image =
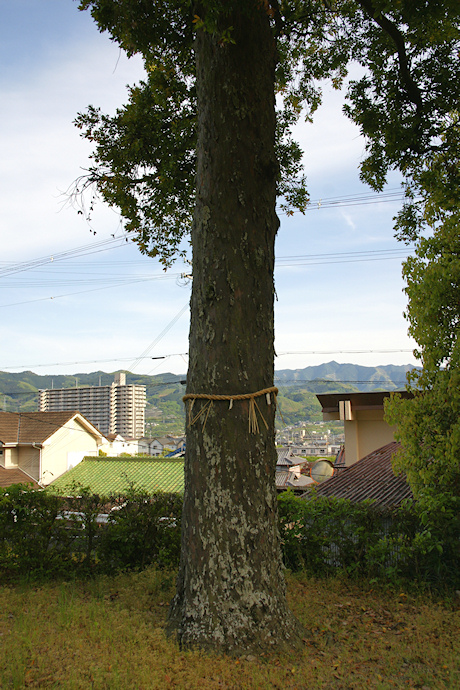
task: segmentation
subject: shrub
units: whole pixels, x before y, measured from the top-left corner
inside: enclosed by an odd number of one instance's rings
[[[88,488],[75,485],[70,492],[73,496],[61,496],[48,491],[34,489],[23,485],[14,485],[0,491],[0,572],[5,580],[45,577],[68,574],[87,575],[96,572],[113,573],[122,570],[140,568],[153,564],[161,568],[175,568],[179,563],[182,497],[175,494],[150,494],[131,488],[122,496],[105,497],[92,494]]]
[[[312,493],[308,500],[297,497],[289,491],[279,495],[279,515],[283,554],[285,566],[294,571],[305,570],[319,576],[328,575],[337,570],[344,571],[351,575],[395,583],[410,579],[436,587],[458,588],[460,584],[460,513],[457,503],[448,496],[443,503],[440,498],[429,507],[427,503],[407,502],[395,509],[381,508],[370,502],[354,504],[349,501],[319,497]]]
[[[66,497],[20,485],[0,489],[0,572],[4,581],[16,579],[72,575],[86,576],[97,571],[112,574],[124,570],[141,569],[149,565],[172,570],[179,564],[182,495],[161,493],[149,494],[132,486],[122,495],[107,497],[92,494],[86,487],[73,486],[73,497]],[[318,497],[313,490],[308,501],[288,491],[278,496],[279,521],[284,563],[292,571],[305,571],[318,576],[327,576],[339,570],[353,576],[397,584],[403,581],[417,581],[435,587],[460,588],[460,505],[452,496],[440,496],[430,502],[407,502],[396,509],[383,509],[370,502],[355,504],[348,501]]]
[[[61,502],[59,498],[34,489],[26,485],[14,485],[0,490],[0,570],[6,575],[26,575],[33,573],[45,572],[51,569],[59,570],[61,566],[63,546],[68,540],[62,524],[57,519],[61,512]]]
[[[174,568],[178,566],[180,554],[180,538],[182,503],[182,496],[177,494],[157,493],[153,495],[131,488],[125,496],[111,497],[110,502],[116,505],[110,514],[107,528],[103,533],[98,553],[104,568],[119,570],[124,569],[143,568],[154,563],[161,568]]]

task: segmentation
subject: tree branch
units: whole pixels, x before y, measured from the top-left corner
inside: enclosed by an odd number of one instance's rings
[[[396,47],[399,61],[399,72],[402,83],[410,100],[416,107],[417,112],[420,116],[423,108],[422,96],[421,92],[410,72],[408,56],[407,55],[404,37],[396,25],[376,9],[372,0],[356,0],[364,11],[393,41]]]

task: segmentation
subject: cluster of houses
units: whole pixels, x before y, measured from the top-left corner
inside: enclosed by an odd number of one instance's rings
[[[79,412],[71,411],[25,413],[0,412],[0,487],[8,486],[14,483],[31,483],[37,486],[47,486],[74,469],[86,458],[140,456],[162,456],[170,454],[180,454],[185,449],[185,438],[176,438],[171,436],[159,438],[126,439],[119,434],[109,434],[105,436]]]
[[[343,433],[332,433],[329,429],[325,434],[322,430],[310,432],[306,427],[306,423],[299,423],[292,426],[288,426],[284,428],[277,433],[276,442],[278,446],[290,446],[299,454],[303,456],[336,456],[344,442],[344,437]]]
[[[317,396],[322,408],[324,421],[341,420],[344,425],[344,443],[339,449],[334,459],[325,458],[312,464],[306,456],[299,458],[299,448],[279,449],[277,469],[275,478],[278,491],[290,489],[301,495],[308,496],[309,490],[313,485],[318,496],[342,498],[357,502],[370,499],[383,506],[397,506],[405,499],[412,497],[411,489],[404,476],[395,476],[392,467],[392,458],[400,446],[394,439],[396,428],[388,425],[384,419],[384,400],[391,394],[387,392],[369,392],[365,393],[333,394],[322,394]],[[401,392],[402,397],[410,396],[409,392]]]
[[[185,439],[172,437],[128,439],[118,434],[104,435],[78,411],[32,412],[22,413],[0,412],[0,488],[16,483],[29,483],[43,487],[52,484],[62,488],[70,481],[91,487],[97,480],[107,492],[121,490],[121,482],[148,486],[150,490],[183,491],[183,465],[177,459],[184,455]],[[394,439],[395,428],[389,426],[383,419],[384,399],[391,394],[383,392],[332,394],[318,395],[324,420],[341,420],[344,425],[345,444],[337,447],[335,455],[315,453],[316,457],[324,455],[324,459],[313,462],[302,446],[279,447],[275,478],[277,491],[292,490],[303,496],[315,485],[318,494],[359,501],[370,498],[383,505],[396,505],[412,495],[406,479],[393,474],[391,459],[398,446]]]

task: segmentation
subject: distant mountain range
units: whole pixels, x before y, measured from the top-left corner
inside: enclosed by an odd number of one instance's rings
[[[404,389],[406,381],[406,375],[413,367],[409,365],[387,365],[376,367],[369,367],[352,364],[342,364],[332,361],[327,363],[302,369],[277,371],[274,376],[279,383],[294,385],[307,382],[327,383],[332,382],[361,391],[379,390],[395,390]]]
[[[413,368],[409,365],[371,367],[333,362],[294,370],[287,369],[275,372],[275,383],[279,389],[278,402],[286,424],[304,420],[314,421],[321,419],[320,406],[315,393],[381,390],[401,390],[405,387],[406,373]],[[0,372],[0,409],[8,411],[34,411],[38,409],[38,390],[48,388],[68,388],[78,386],[88,386],[111,385],[115,374],[99,371],[86,374],[79,373],[72,375],[39,375],[29,371],[18,373]],[[130,384],[141,384],[146,386],[147,400],[146,418],[151,425],[149,432],[158,435],[160,429],[164,432],[173,428],[183,428],[184,413],[182,399],[184,392],[185,375],[177,375],[170,373],[151,376],[126,372],[126,382]]]

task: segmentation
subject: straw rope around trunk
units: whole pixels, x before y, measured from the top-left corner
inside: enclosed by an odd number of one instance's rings
[[[188,427],[192,426],[198,419],[203,418],[202,427],[204,429],[209,413],[215,401],[229,401],[229,411],[233,406],[234,401],[249,400],[249,432],[255,434],[260,432],[256,411],[257,410],[267,430],[268,425],[255,399],[265,394],[267,405],[271,405],[271,394],[273,393],[275,407],[278,390],[276,387],[269,387],[253,393],[233,395],[203,394],[186,394],[183,398],[184,403],[189,403],[188,408]],[[196,415],[193,417],[193,407],[196,400],[203,400],[207,401]]]

